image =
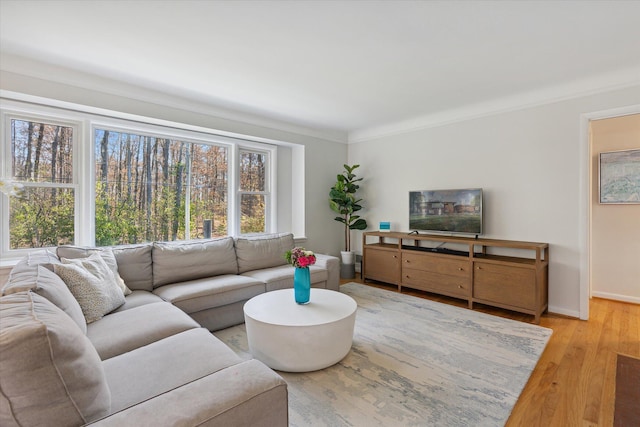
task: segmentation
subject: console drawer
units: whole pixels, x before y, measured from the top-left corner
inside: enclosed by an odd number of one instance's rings
[[[535,285],[536,281],[535,270],[528,268],[504,265],[498,265],[480,262],[476,262],[474,269],[473,292],[473,297],[483,300],[531,310],[536,308],[536,293]]]
[[[433,255],[425,253],[415,253],[408,251],[403,251],[402,256],[402,264],[404,268],[410,268],[416,270],[423,270],[453,276],[464,278],[470,277],[471,265],[467,258],[459,259],[451,259],[451,256],[448,257]]]
[[[448,295],[466,297],[469,295],[469,282],[468,278],[463,278],[432,272],[422,270],[418,270],[404,267],[402,271],[402,285],[412,288],[440,293],[444,293]]]

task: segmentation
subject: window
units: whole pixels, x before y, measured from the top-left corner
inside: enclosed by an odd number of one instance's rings
[[[8,247],[14,250],[45,247],[73,243],[75,234],[75,203],[77,191],[73,163],[76,130],[73,124],[8,116],[7,121],[9,148],[10,153],[7,157],[10,163],[3,166],[11,171],[5,175],[23,188],[16,194],[8,197],[8,226],[9,232]]]
[[[240,150],[239,159],[239,178],[240,222],[240,234],[257,233],[264,233],[267,229],[267,222],[266,215],[269,196],[267,189],[267,181],[268,173],[267,169],[268,161],[268,157],[267,153],[255,151]]]
[[[140,116],[133,121],[94,115],[85,112],[3,100],[1,116],[0,167],[0,255],[3,259],[20,257],[29,249],[69,244],[106,246],[151,241],[185,240],[236,234],[272,232],[273,192],[275,175],[271,173],[271,163],[277,148],[273,145],[215,135],[200,128],[183,129],[177,123],[144,123]],[[15,185],[21,188],[16,194],[6,191]]]
[[[97,245],[108,245],[154,241],[180,240],[227,235],[227,192],[228,148],[224,146],[101,129],[95,129],[94,135],[96,184],[95,189],[95,239]]]

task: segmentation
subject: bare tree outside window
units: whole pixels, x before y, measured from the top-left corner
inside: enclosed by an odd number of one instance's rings
[[[11,168],[13,179],[25,186],[19,194],[9,198],[9,248],[14,249],[25,249],[74,243],[74,215],[75,189],[73,183],[73,142],[74,134],[72,126],[16,119],[11,119]]]
[[[266,153],[262,152],[248,151],[242,150],[240,153],[240,178],[239,183],[240,211],[241,215],[240,220],[240,233],[243,234],[266,232],[266,221],[267,179],[267,167],[268,157]]]
[[[227,235],[227,205],[228,151],[226,147],[208,144],[188,142],[153,136],[119,132],[98,128],[95,132],[96,180],[96,245],[107,245],[200,238],[204,237],[204,220],[212,220],[212,236]]]

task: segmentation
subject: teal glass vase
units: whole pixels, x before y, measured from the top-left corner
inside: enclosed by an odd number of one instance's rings
[[[301,304],[308,304],[310,300],[310,272],[308,267],[298,268],[296,266],[294,273],[294,295],[296,303]]]

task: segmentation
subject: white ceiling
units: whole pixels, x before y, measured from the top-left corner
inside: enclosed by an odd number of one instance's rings
[[[448,112],[478,112],[483,109],[512,107],[640,83],[640,1],[178,1],[26,1],[0,0],[0,67],[12,72],[37,73],[32,69],[19,69],[17,58],[25,58],[174,95],[241,114],[345,135],[345,139],[356,140],[421,125]]]

